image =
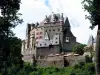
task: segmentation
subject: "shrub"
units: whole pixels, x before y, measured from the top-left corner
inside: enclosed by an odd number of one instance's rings
[[[84,51],[84,47],[87,45],[81,44],[77,45],[76,44],[73,48],[73,52],[78,54],[83,55]]]
[[[92,62],[92,57],[88,57],[90,56],[88,55],[85,56],[86,63],[88,63]]]
[[[70,66],[61,68],[53,67],[38,67],[40,66],[36,67],[35,67],[29,64],[24,64],[24,67],[22,68],[18,67],[13,65],[12,67],[8,68],[8,74],[6,75],[95,75],[95,71],[94,64],[92,63],[88,63],[84,64],[82,61],[80,64],[74,66]]]

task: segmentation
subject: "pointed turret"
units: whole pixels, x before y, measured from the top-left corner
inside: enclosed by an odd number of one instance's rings
[[[69,17],[66,17],[65,24],[64,25],[69,28],[70,28],[70,24],[68,18]]]
[[[88,44],[88,46],[92,46],[94,41],[94,39],[92,35],[89,37]]]

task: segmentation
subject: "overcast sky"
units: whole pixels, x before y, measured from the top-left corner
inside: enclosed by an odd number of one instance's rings
[[[19,12],[21,12],[23,14],[22,17],[24,21],[23,23],[17,26],[14,30],[14,32],[17,34],[15,35],[22,39],[25,39],[26,31],[26,27],[27,23],[34,23],[38,21],[39,22],[41,22],[45,17],[45,15],[48,15],[53,12],[56,13],[64,13],[64,16],[69,18],[70,23],[71,27],[71,30],[76,37],[78,42],[82,43],[87,44],[88,39],[91,34],[95,37],[96,35],[97,27],[93,30],[89,29],[90,24],[91,25],[89,21],[90,20],[86,20],[85,17],[86,14],[82,8],[81,1],[82,0],[22,0],[21,3],[22,1],[21,7]]]

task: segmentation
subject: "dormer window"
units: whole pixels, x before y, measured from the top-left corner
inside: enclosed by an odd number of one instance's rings
[[[69,37],[66,37],[66,42],[69,42]]]

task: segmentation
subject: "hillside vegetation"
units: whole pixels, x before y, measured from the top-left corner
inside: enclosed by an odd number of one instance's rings
[[[81,63],[78,65],[76,65],[72,67],[72,66],[62,68],[52,67],[54,66],[50,67],[44,67],[36,66],[34,67],[28,63],[23,65],[25,66],[22,68],[21,68],[17,66],[19,65],[8,68],[7,73],[8,71],[8,75],[95,75],[95,68],[93,63],[86,63],[88,64]]]

